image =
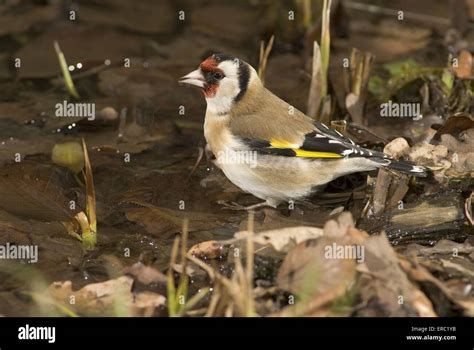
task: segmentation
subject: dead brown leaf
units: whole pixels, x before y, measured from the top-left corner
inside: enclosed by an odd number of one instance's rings
[[[354,285],[356,274],[356,262],[352,259],[331,259],[325,258],[326,248],[335,245],[350,245],[354,243],[349,236],[338,238],[323,237],[316,240],[307,241],[299,244],[290,250],[279,270],[277,278],[277,283],[279,287],[292,293],[301,298],[303,304],[301,309],[295,309],[296,314],[312,314],[322,307],[342,296],[349,289]]]
[[[256,234],[252,234],[252,239],[255,245],[256,251],[260,254],[263,249],[271,248],[278,252],[286,252],[296,245],[300,243],[308,240],[317,238],[323,235],[323,231],[321,228],[305,226],[297,226],[271,230],[260,232]],[[235,233],[234,238],[223,242],[226,244],[234,244],[246,241],[249,235],[249,231],[240,231]]]
[[[356,253],[357,243],[366,238],[363,233],[355,234],[354,222],[350,213],[346,212],[340,215],[337,221],[331,220],[324,226],[324,236],[319,238],[305,241],[291,248],[280,267],[277,277],[278,287],[291,292],[302,300],[294,306],[289,306],[283,310],[283,314],[302,315],[321,315],[330,313],[330,304],[346,294],[356,284],[356,256],[349,256],[341,255],[336,252],[341,250]]]
[[[365,260],[360,269],[363,273],[360,283],[361,284],[360,293],[361,298],[366,305],[358,311],[361,316],[437,316],[430,301],[421,291],[412,284],[400,267],[398,259],[385,234],[371,237],[364,242],[365,250]]]
[[[446,308],[450,308],[450,304],[455,306],[463,312],[465,316],[472,316],[474,313],[472,298],[468,299],[464,299],[456,296],[446,283],[435,277],[431,274],[427,268],[415,261],[411,261],[406,258],[400,258],[399,260],[400,266],[407,274],[411,280],[424,286],[424,289],[439,310],[445,314],[447,314]],[[447,315],[452,315],[454,311],[452,311]]]
[[[76,291],[73,290],[71,281],[59,282],[52,283],[44,293],[45,297],[49,298],[55,302],[53,305],[62,305],[80,315],[93,316],[151,316],[155,314],[155,309],[164,306],[166,302],[166,298],[161,295],[147,291],[136,294],[132,293],[133,278],[127,276],[123,276],[118,278],[99,283],[90,284]],[[74,299],[74,303],[70,302]]]
[[[457,66],[454,66],[453,69],[457,77],[461,79],[470,79],[474,78],[472,74],[473,61],[472,54],[467,50],[464,49],[460,51],[458,58],[458,62]]]
[[[474,117],[469,115],[455,115],[448,118],[441,128],[438,129],[436,133],[433,137],[433,141],[441,141],[441,135],[445,134],[449,134],[457,138],[460,134],[462,132],[468,129],[474,128]]]
[[[123,274],[131,276],[137,281],[146,285],[155,284],[162,284],[166,285],[167,281],[167,276],[151,266],[147,266],[141,263],[136,263],[131,266],[123,268]]]
[[[193,246],[189,249],[188,254],[193,256],[202,260],[209,260],[222,258],[225,254],[224,245],[220,242],[214,240],[212,241],[207,241],[199,243]]]

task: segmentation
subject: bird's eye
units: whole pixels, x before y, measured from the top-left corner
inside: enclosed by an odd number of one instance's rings
[[[224,78],[224,75],[222,73],[218,72],[214,72],[213,74],[213,78],[217,80],[220,80]]]

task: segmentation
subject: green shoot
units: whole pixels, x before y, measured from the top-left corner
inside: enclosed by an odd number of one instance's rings
[[[84,174],[86,189],[86,213],[81,212],[76,215],[76,219],[81,227],[81,240],[86,249],[93,249],[97,242],[97,230],[96,207],[95,192],[91,165],[86,145],[84,139],[82,139],[82,143],[84,155]]]
[[[57,41],[54,42],[54,47],[57,55],[64,80],[67,89],[71,96],[79,100],[80,96],[76,89],[68,68],[68,66],[64,55],[60,48],[60,47]]]
[[[330,47],[330,14],[331,0],[324,0],[322,14],[322,24],[320,46],[315,40],[313,47],[312,73],[310,90],[308,98],[308,107],[307,114],[312,118],[328,124],[331,118],[331,96],[328,95],[328,78]]]
[[[187,242],[189,223],[186,218],[183,223],[183,232],[181,245],[179,237],[176,238],[173,243],[170,260],[170,264],[167,275],[167,291],[168,311],[169,317],[180,317],[195,306],[201,299],[207,295],[210,290],[209,288],[204,288],[200,290],[192,297],[188,300],[187,298],[189,285],[189,278],[186,273],[187,263]],[[182,269],[177,287],[175,287],[175,282],[173,276],[173,268],[177,262],[178,251],[181,246],[181,266]]]
[[[311,0],[303,0],[303,24],[305,28],[309,28],[312,22],[312,11]]]

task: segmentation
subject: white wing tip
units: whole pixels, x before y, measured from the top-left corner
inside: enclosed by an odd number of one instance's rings
[[[424,167],[418,166],[412,166],[412,167],[411,171],[413,172],[422,173],[426,172],[426,169]]]

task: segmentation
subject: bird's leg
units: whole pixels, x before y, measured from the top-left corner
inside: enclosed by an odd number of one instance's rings
[[[243,206],[235,202],[218,201],[218,204],[222,205],[223,207],[222,209],[232,210],[236,210],[236,211],[240,210],[244,210],[248,211],[256,209],[267,206],[275,208],[276,207],[278,203],[270,199],[263,202],[248,206]]]

